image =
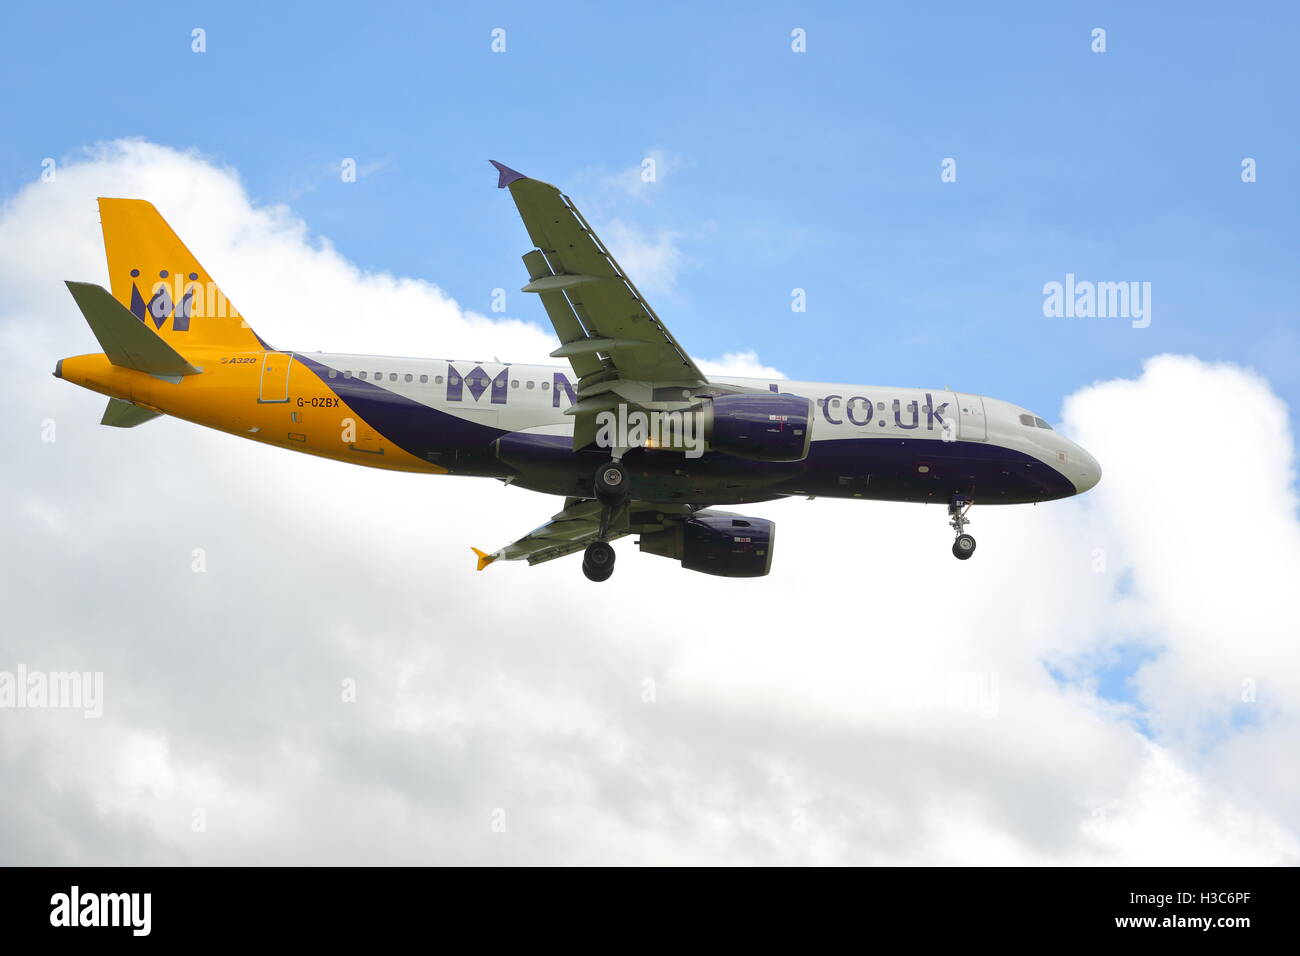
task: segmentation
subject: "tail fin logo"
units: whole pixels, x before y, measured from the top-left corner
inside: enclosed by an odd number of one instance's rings
[[[136,281],[140,274],[140,269],[133,269],[129,272],[132,278],[130,310],[144,324],[151,319],[156,329],[161,330],[168,319],[172,319],[172,332],[189,332],[191,317],[232,317],[238,316],[214,282],[199,283],[196,271],[185,274],[160,270],[158,279],[149,290],[151,296],[146,300]]]

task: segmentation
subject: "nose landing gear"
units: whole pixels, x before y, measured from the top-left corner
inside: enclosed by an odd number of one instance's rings
[[[965,533],[964,528],[971,520],[965,516],[975,501],[958,494],[952,500],[949,505],[948,511],[950,519],[949,524],[957,533],[952,549],[953,556],[961,560],[968,560],[976,549],[976,542],[973,536]]]

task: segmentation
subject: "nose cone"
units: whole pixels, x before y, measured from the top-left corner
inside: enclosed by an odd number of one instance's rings
[[[1078,493],[1084,493],[1097,485],[1101,477],[1101,466],[1090,454],[1078,445],[1074,445],[1070,457],[1070,478],[1076,487]]]

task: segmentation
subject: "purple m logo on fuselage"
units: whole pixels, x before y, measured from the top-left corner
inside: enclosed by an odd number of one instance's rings
[[[508,365],[492,377],[478,364],[468,373],[463,375],[452,363],[447,365],[446,390],[446,401],[451,402],[464,402],[467,389],[473,402],[478,403],[490,385],[491,393],[489,404],[498,405],[507,404],[510,384],[510,369]],[[575,389],[565,374],[555,371],[552,376],[552,407],[561,407],[562,396],[568,399],[566,406],[576,401]]]
[[[491,386],[490,404],[506,404],[509,384],[509,367],[503,368],[493,379],[478,364],[467,375],[463,375],[449,362],[447,372],[446,401],[451,402],[460,402],[464,400],[464,388],[468,388],[474,402],[478,402],[485,391]]]

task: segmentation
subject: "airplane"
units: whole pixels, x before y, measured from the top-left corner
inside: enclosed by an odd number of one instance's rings
[[[538,296],[560,342],[553,365],[295,352],[273,348],[256,334],[150,202],[137,199],[98,199],[111,291],[93,283],[65,283],[103,351],[58,360],[53,375],[109,397],[101,424],[132,428],[164,414],[285,449],[370,467],[430,474],[485,477],[564,499],[563,507],[541,526],[491,553],[474,548],[479,571],[499,560],[544,563],[582,550],[582,572],[592,581],[606,581],[614,570],[613,540],[637,534],[639,551],[675,560],[688,570],[735,578],[762,577],[772,570],[775,523],[717,508],[798,496],[944,504],[955,536],[951,553],[969,560],[977,544],[966,531],[971,505],[1042,502],[1085,493],[1101,480],[1098,461],[1028,410],[995,398],[943,389],[819,383],[704,374],[637,289],[567,195],[494,161],[499,187],[509,190],[534,248],[522,257],[528,280],[521,290]]]

